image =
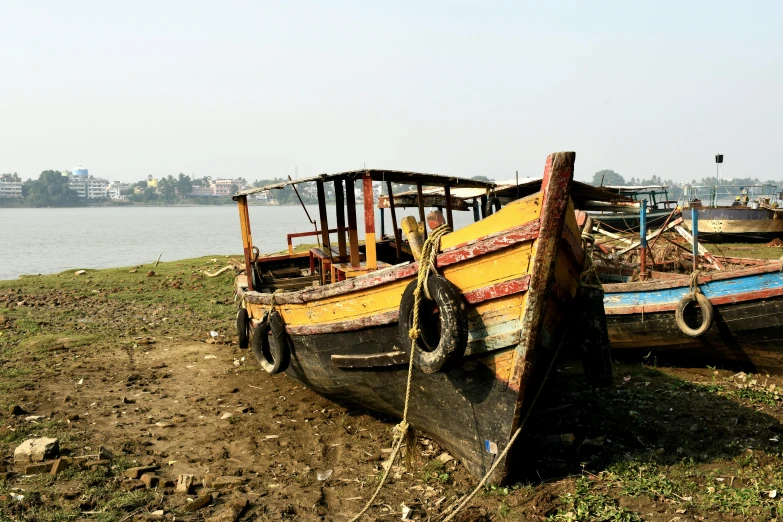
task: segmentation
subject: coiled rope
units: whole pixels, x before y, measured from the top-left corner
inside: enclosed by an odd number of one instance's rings
[[[435,262],[441,237],[451,231],[449,225],[445,224],[436,228],[424,243],[418,269],[416,286],[414,293],[413,321],[409,334],[411,345],[403,417],[400,423],[393,428],[394,438],[393,450],[385,466],[385,470],[375,491],[361,511],[349,521],[356,522],[367,512],[374,502],[387,479],[390,471],[408,431],[409,427],[407,416],[409,407],[415,348],[421,332],[419,326],[419,312],[422,289],[423,287],[426,298],[430,298],[426,283],[430,273],[435,270]]]

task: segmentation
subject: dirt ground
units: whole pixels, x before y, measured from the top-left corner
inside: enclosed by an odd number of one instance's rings
[[[395,420],[324,399],[284,375],[268,376],[253,359],[250,351],[238,349],[233,334],[233,301],[225,295],[228,282],[202,278],[193,272],[203,261],[157,267],[157,274],[145,278],[146,269],[93,272],[89,280],[67,275],[0,284],[0,451],[0,520],[267,520],[348,521],[370,497],[390,450]],[[607,389],[590,389],[576,363],[564,358],[550,380],[522,439],[517,481],[506,487],[486,487],[457,521],[514,520],[612,521],[765,520],[776,519],[783,493],[783,454],[778,440],[783,431],[782,378],[718,368],[658,368],[654,359],[616,363],[615,385]],[[407,507],[410,520],[440,520],[445,509],[473,488],[478,481],[424,434],[419,434],[410,468],[397,461],[390,480],[364,521],[399,520]],[[112,454],[111,462],[84,467],[75,464],[54,476],[46,470],[27,474],[14,465],[14,450],[23,440],[38,436],[57,436],[62,456],[98,455],[102,446]],[[151,488],[127,475],[134,467],[151,465],[160,482]],[[179,475],[194,475],[194,486],[187,494],[175,491]],[[208,494],[208,503],[194,509]]]

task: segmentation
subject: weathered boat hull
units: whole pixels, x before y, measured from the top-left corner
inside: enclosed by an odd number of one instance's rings
[[[531,405],[565,336],[564,319],[573,303],[584,258],[581,241],[568,191],[573,170],[573,153],[565,153],[548,159],[543,192],[514,202],[489,217],[443,237],[436,265],[439,273],[458,289],[467,304],[469,340],[465,356],[446,370],[429,375],[414,369],[408,419],[410,424],[437,439],[475,475],[482,476],[506,446]],[[348,401],[400,418],[404,409],[410,340],[399,332],[398,316],[402,294],[418,272],[418,263],[397,266],[323,287],[272,295],[253,292],[242,293],[243,303],[255,323],[274,306],[283,317],[292,346],[291,363],[286,373],[316,392],[337,401]],[[510,472],[508,460],[500,465],[492,481],[502,482]]]
[[[698,209],[698,233],[701,238],[712,241],[734,241],[741,240],[745,241],[762,240],[778,237],[783,237],[783,215],[770,209],[760,208],[755,209],[743,206],[733,207],[706,207]],[[685,209],[682,214],[684,223],[687,229],[692,231],[692,218],[690,209]]]
[[[605,285],[605,308],[611,346],[617,350],[637,350],[663,352],[675,349],[702,366],[706,364],[727,364],[755,371],[783,372],[783,278],[779,261],[762,266],[714,273],[700,278],[700,289],[713,305],[714,319],[712,326],[703,336],[694,338],[683,334],[676,324],[674,312],[678,302],[689,292],[689,277],[665,281]],[[701,322],[701,312],[694,318]]]
[[[600,221],[613,229],[618,231],[637,232],[640,230],[640,217],[638,213],[634,214],[628,213],[614,213],[590,212],[586,213],[596,221]],[[647,212],[647,227],[649,231],[663,225],[671,214],[672,210],[653,210]]]

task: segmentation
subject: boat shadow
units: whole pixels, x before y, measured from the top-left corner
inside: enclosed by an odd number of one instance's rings
[[[706,376],[704,384],[697,384],[675,377],[653,367],[622,365],[616,374],[614,386],[605,390],[588,387],[578,362],[567,361],[553,372],[526,426],[523,437],[516,444],[525,449],[517,453],[516,475],[512,480],[535,483],[545,480],[554,480],[585,471],[597,473],[621,462],[640,461],[669,465],[689,459],[697,463],[706,463],[743,454],[748,448],[779,452],[777,438],[783,431],[783,426],[775,417],[732,399],[737,389],[717,386]]]

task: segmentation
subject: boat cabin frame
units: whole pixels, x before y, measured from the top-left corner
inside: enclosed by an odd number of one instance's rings
[[[239,192],[232,197],[238,205],[247,278],[247,290],[260,292],[263,279],[256,271],[259,262],[270,263],[309,259],[310,278],[291,283],[291,289],[314,284],[324,285],[371,272],[413,259],[403,240],[397,217],[393,184],[416,186],[416,197],[412,200],[418,208],[419,220],[425,222],[425,207],[437,207],[446,209],[446,221],[453,228],[453,210],[470,210],[462,200],[452,197],[451,189],[479,189],[488,195],[496,183],[457,177],[395,170],[363,169],[333,174],[326,174],[295,180],[291,180]],[[259,250],[254,247],[250,223],[248,195],[291,186],[295,191],[297,185],[314,182],[317,187],[318,215],[314,230],[287,234],[288,254],[259,257]],[[387,190],[386,206],[381,205],[380,236],[376,231],[374,182],[381,182]],[[316,236],[319,245],[305,253],[295,253],[291,241],[295,238]],[[335,196],[336,226],[330,228],[327,209],[326,192],[327,184],[332,184]],[[364,245],[360,245],[356,204],[357,188],[361,188],[364,216]],[[389,207],[394,238],[385,239],[385,209]],[[444,194],[435,201],[432,197],[423,195],[425,187],[439,187]],[[337,235],[336,245],[332,244],[332,233]],[[277,287],[273,286],[264,290],[271,290]]]

